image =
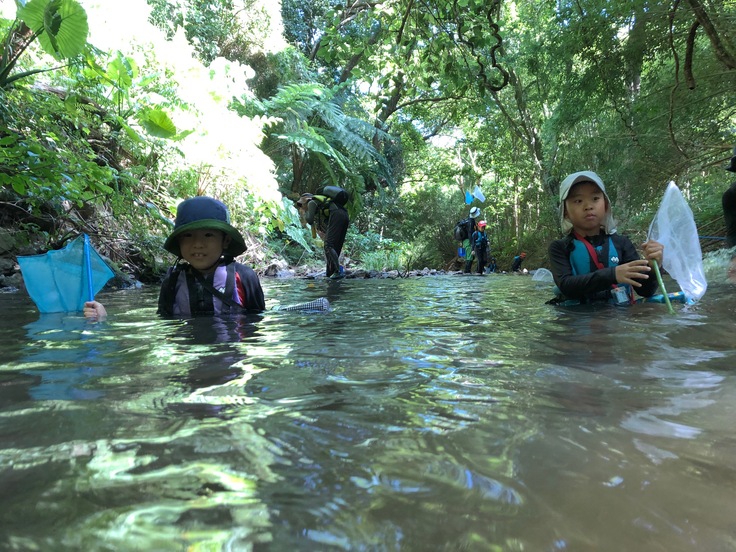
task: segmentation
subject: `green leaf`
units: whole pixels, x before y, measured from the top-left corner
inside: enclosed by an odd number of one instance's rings
[[[13,145],[18,141],[18,137],[15,135],[9,135],[2,138],[0,138],[0,146],[4,146],[2,147]]]
[[[24,196],[26,193],[27,188],[22,180],[16,178],[11,180],[12,186],[14,191],[18,194],[22,196]]]
[[[169,139],[176,135],[176,127],[173,122],[163,110],[159,109],[155,109],[146,112],[139,117],[139,121],[149,134],[156,137]]]
[[[58,60],[72,58],[82,53],[86,45],[89,31],[86,12],[80,4],[74,0],[32,0],[18,10],[18,18],[36,33],[40,33],[38,39],[43,49]]]
[[[107,76],[112,81],[121,89],[126,90],[132,86],[133,80],[133,73],[130,64],[126,64],[123,59],[117,58],[110,63],[107,68]]]

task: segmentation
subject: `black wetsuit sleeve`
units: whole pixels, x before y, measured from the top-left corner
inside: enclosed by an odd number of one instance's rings
[[[619,264],[624,264],[636,260],[640,260],[641,258],[635,247],[629,238],[623,235],[613,234],[612,239],[620,257]],[[631,286],[640,297],[650,297],[657,293],[658,283],[653,269],[648,274],[649,278],[636,280],[643,285],[640,287]]]
[[[241,284],[245,293],[245,301],[244,308],[250,312],[261,312],[265,310],[265,300],[263,291],[257,274],[249,267],[238,263],[235,268],[240,277]]]
[[[609,291],[616,282],[615,267],[608,267],[594,270],[586,274],[578,275],[573,274],[572,266],[570,262],[570,254],[573,247],[571,237],[553,241],[550,245],[548,251],[555,283],[563,295],[570,299],[582,299],[591,297],[600,292]]]

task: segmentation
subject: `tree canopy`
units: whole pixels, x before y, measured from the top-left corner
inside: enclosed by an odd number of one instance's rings
[[[609,186],[620,228],[639,233],[648,223],[668,182],[673,179],[685,192],[701,225],[714,235],[723,234],[719,196],[725,188],[723,169],[736,143],[732,94],[736,79],[735,3],[730,0],[598,0],[570,1],[450,0],[308,1],[282,0],[281,5],[259,0],[151,0],[130,5],[160,38],[135,38],[126,51],[95,48],[95,34],[104,24],[91,16],[97,8],[71,0],[19,0],[15,19],[3,20],[4,53],[0,63],[2,111],[0,180],[7,196],[36,217],[60,197],[73,200],[80,208],[92,203],[128,216],[136,229],[142,201],[169,215],[178,197],[203,191],[235,200],[238,219],[263,245],[253,262],[264,262],[277,251],[293,260],[313,250],[290,205],[296,195],[329,183],[342,185],[352,191],[351,211],[359,234],[400,242],[406,264],[449,266],[457,249],[450,235],[455,222],[467,212],[466,193],[479,186],[486,198],[480,205],[489,224],[491,244],[502,263],[524,248],[539,265],[545,264],[546,244],[559,233],[555,213],[557,188],[567,173],[595,169]],[[161,233],[155,216],[148,233]],[[89,38],[81,22],[89,16]],[[356,245],[353,255],[368,252]]]

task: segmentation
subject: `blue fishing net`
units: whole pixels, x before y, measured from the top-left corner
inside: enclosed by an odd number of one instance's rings
[[[41,313],[82,311],[85,301],[91,301],[114,274],[99,254],[89,243],[89,238],[84,234],[68,243],[63,249],[50,251],[44,254],[29,256],[19,256],[18,260],[27,291]]]

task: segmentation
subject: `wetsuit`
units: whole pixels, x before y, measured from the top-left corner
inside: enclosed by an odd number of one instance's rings
[[[722,204],[725,224],[726,226],[726,241],[727,247],[732,247],[736,246],[736,181],[722,194]]]
[[[326,196],[315,195],[307,204],[306,222],[315,227],[319,232],[324,234],[323,242],[326,261],[326,277],[340,273],[339,257],[346,237],[349,224],[349,216],[347,210]]]
[[[260,312],[266,309],[263,292],[258,277],[251,268],[239,263],[232,261],[220,264],[212,273],[205,275],[197,272],[187,263],[182,263],[170,268],[161,286],[158,305],[158,313],[167,316],[187,316],[233,314],[249,312]]]
[[[605,267],[599,270],[589,256],[588,273],[582,273],[573,269],[571,257],[575,248],[575,240],[572,233],[561,239],[553,241],[548,248],[554,280],[564,299],[574,299],[584,303],[602,301],[611,301],[613,285],[617,284],[615,272],[616,266],[641,259],[629,237],[617,234],[606,234],[602,231],[598,236],[587,237],[597,252],[599,261]],[[656,293],[658,284],[653,272],[648,279],[640,279],[641,287],[633,287],[634,291],[642,297],[650,297]],[[611,243],[615,249],[615,255],[610,254]]]

